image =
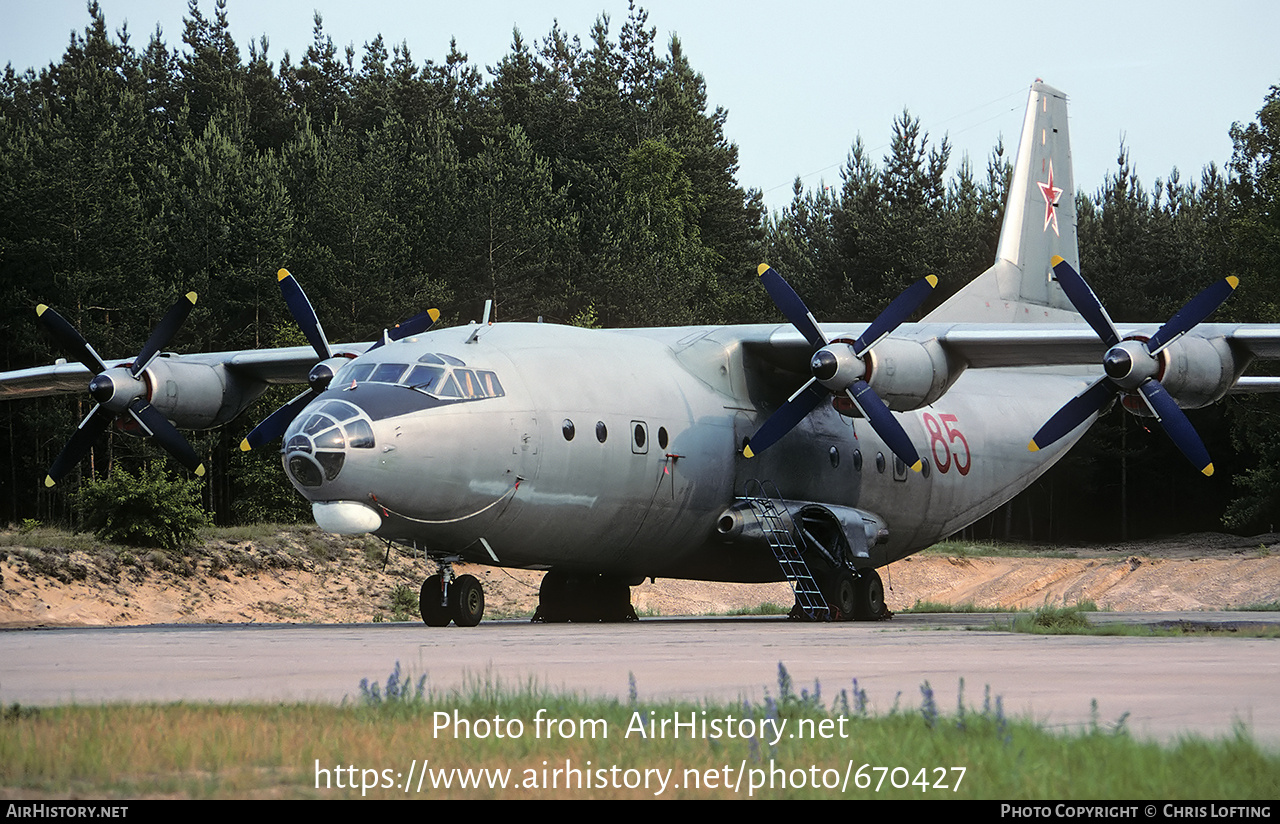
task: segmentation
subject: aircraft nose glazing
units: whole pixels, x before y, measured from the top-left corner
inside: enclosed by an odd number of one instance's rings
[[[308,408],[293,421],[284,436],[283,462],[290,477],[301,487],[314,489],[337,479],[348,457],[348,450],[373,449],[375,441],[370,421],[360,408],[346,401],[328,400]]]

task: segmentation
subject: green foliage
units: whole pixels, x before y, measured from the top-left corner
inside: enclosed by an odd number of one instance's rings
[[[390,606],[392,615],[392,620],[398,622],[415,621],[420,619],[419,604],[419,595],[416,590],[403,584],[398,584],[392,589]]]
[[[118,467],[107,478],[86,483],[77,494],[77,503],[84,511],[84,525],[103,540],[141,547],[155,547],[171,551],[177,551],[193,543],[201,529],[211,523],[200,502],[200,484],[196,481],[172,477],[163,468],[144,468],[135,474]]]

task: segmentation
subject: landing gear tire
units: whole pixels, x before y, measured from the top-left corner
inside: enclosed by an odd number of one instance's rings
[[[420,614],[425,624],[434,627],[446,627],[453,617],[450,608],[441,604],[442,598],[443,581],[440,573],[427,578],[421,587],[419,599]]]
[[[539,587],[539,604],[532,619],[533,622],[554,623],[561,623],[568,622],[570,617],[566,607],[569,579],[564,573],[553,569],[546,572]]]
[[[879,620],[887,616],[883,584],[877,572],[873,569],[863,569],[855,582],[856,598],[855,602],[854,617],[859,620]]]
[[[840,570],[836,575],[833,582],[832,596],[829,601],[837,613],[836,620],[848,620],[854,617],[857,610],[858,600],[857,584],[852,573],[847,570]]]
[[[473,575],[463,575],[455,580],[450,589],[449,601],[453,619],[458,627],[472,627],[480,623],[484,610],[484,595],[482,585]]]
[[[571,621],[576,623],[617,622],[638,619],[630,600],[630,588],[625,581],[589,574],[580,575],[551,570],[545,574],[539,590],[539,605],[532,620],[548,623],[559,623]]]

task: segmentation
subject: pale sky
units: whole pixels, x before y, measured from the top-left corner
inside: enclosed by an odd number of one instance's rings
[[[693,68],[704,75],[711,103],[728,109],[727,134],[740,147],[740,184],[763,190],[770,209],[786,205],[796,175],[808,186],[836,184],[854,138],[859,132],[877,160],[886,152],[893,118],[907,107],[935,141],[948,133],[954,146],[952,172],[965,152],[980,175],[999,136],[1013,150],[1029,85],[1038,77],[1069,95],[1076,186],[1092,194],[1113,169],[1122,136],[1142,181],[1149,189],[1175,166],[1189,182],[1211,161],[1223,166],[1231,158],[1230,123],[1253,121],[1270,86],[1280,83],[1280,4],[1271,0],[1148,3],[1087,0],[1066,4],[925,0],[897,3],[824,0],[651,0],[643,5],[663,47],[673,32],[679,36]],[[534,46],[558,19],[563,30],[586,41],[596,16],[607,12],[614,41],[627,13],[626,0],[479,0],[440,2],[433,0],[229,0],[231,31],[246,60],[250,40],[267,34],[273,64],[288,50],[295,65],[311,41],[314,10],[323,14],[325,29],[339,48],[353,43],[358,64],[364,44],[380,33],[389,44],[406,40],[416,61],[443,59],[451,37],[482,71],[509,51],[513,26]],[[37,69],[59,59],[73,29],[82,31],[89,19],[81,0],[0,0],[0,61]],[[141,50],[158,23],[169,48],[180,48],[186,3],[178,0],[100,0],[112,32],[127,22],[134,46]],[[202,13],[213,18],[214,0],[201,0]]]

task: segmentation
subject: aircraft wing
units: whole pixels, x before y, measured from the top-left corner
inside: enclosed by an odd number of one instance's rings
[[[915,328],[936,339],[946,348],[962,358],[972,368],[1073,364],[1099,364],[1106,347],[1089,327],[1082,325],[1011,324],[999,326],[990,325],[955,324],[940,330],[930,330],[930,325],[920,325]],[[1280,324],[1206,324],[1198,325],[1189,335],[1208,339],[1223,338],[1234,347],[1257,359],[1280,359]],[[1118,326],[1120,336],[1150,335],[1156,331],[1158,324]]]
[[[160,356],[169,362],[223,367],[232,375],[253,382],[272,384],[306,384],[308,372],[316,362],[316,353],[310,346],[274,349],[252,350],[185,355],[167,354]],[[24,369],[0,374],[0,400],[6,400],[85,392],[92,374],[82,363],[61,360],[55,364]],[[340,347],[343,351],[362,352],[371,344],[366,343]],[[128,359],[105,360],[108,366],[126,363]]]
[[[961,323],[940,324],[919,323],[900,326],[893,336],[921,341],[936,341],[968,368],[989,368],[1073,365],[1100,365],[1106,347],[1091,328],[1084,324],[983,324]],[[793,327],[792,326],[748,327],[742,341],[745,347],[779,367],[803,374],[809,373],[808,360],[813,351],[812,345]],[[1280,359],[1280,324],[1221,324],[1203,323],[1187,335],[1208,339],[1223,338],[1241,357],[1266,360]],[[1280,391],[1280,378],[1244,377],[1231,390],[1236,393]],[[867,328],[865,324],[841,325],[831,324],[832,340],[853,340]],[[1150,336],[1160,324],[1127,324],[1117,327],[1121,336]]]

